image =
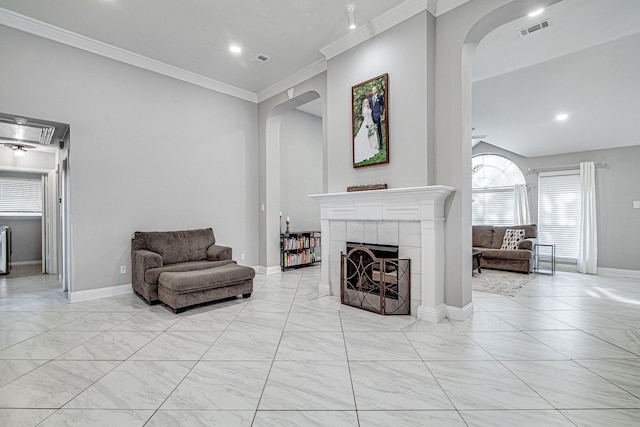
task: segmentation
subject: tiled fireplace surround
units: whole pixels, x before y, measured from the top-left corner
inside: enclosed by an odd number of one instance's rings
[[[340,252],[346,252],[346,242],[393,245],[399,246],[399,258],[411,259],[411,314],[435,324],[446,317],[456,317],[444,303],[444,204],[447,197],[453,192],[454,188],[443,186],[420,187],[311,195],[319,204],[321,209],[322,259],[320,292],[324,294],[340,295]]]

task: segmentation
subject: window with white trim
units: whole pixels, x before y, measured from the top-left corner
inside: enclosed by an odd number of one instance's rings
[[[0,177],[0,216],[42,216],[43,186],[41,178],[34,179],[7,177]]]
[[[518,166],[506,157],[491,154],[477,155],[472,158],[472,225],[513,225],[515,221],[515,197],[514,186],[525,184],[525,178]]]
[[[563,171],[557,172],[539,173],[538,216],[538,239],[541,244],[555,244],[556,257],[573,260],[577,259],[580,235],[581,205],[581,181],[579,171]]]

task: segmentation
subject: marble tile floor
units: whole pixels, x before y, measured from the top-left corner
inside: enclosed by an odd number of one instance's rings
[[[319,266],[277,274],[256,276],[253,297],[203,306],[175,315],[161,305],[148,306],[134,294],[67,305],[65,294],[59,291],[57,277],[43,276],[0,280],[0,426],[439,426],[640,426],[640,280],[560,272],[553,276],[538,276],[515,297],[474,292],[475,315],[466,321],[445,321],[435,325],[408,316],[385,317],[341,305],[336,297],[318,296]]]

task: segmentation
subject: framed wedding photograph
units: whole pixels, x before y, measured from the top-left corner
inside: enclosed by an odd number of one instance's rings
[[[389,129],[388,120],[389,116],[388,103],[388,74],[385,73],[352,87],[352,144],[353,168],[389,163]]]

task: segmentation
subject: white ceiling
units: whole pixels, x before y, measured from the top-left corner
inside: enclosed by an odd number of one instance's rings
[[[349,0],[83,0],[0,0],[1,7],[87,37],[224,83],[250,92],[257,93],[291,75],[323,59],[320,49],[348,34],[346,6]],[[356,16],[359,25],[363,26],[375,18],[403,3],[406,0],[367,0],[357,2]],[[234,55],[229,52],[230,43],[236,43],[244,49],[241,55]],[[272,58],[262,65],[250,61],[260,53]]]
[[[630,130],[635,118],[640,116],[638,76],[640,72],[640,46],[631,35],[640,32],[640,0],[564,0],[551,7],[540,17],[519,19],[492,32],[479,44],[474,60],[474,134],[487,134],[485,141],[522,155],[531,156],[639,144],[638,137]],[[267,92],[292,76],[323,61],[325,57],[320,51],[349,36],[345,7],[351,0],[237,0],[215,1],[191,0],[0,0],[0,8],[31,18],[158,62],[220,83],[252,95]],[[422,3],[416,0],[363,0],[356,2],[359,31],[381,30],[373,24],[392,11]],[[518,37],[516,30],[546,18],[551,18],[552,27],[523,38]],[[427,0],[428,4],[440,14],[469,0]],[[560,108],[572,116],[560,127],[551,119]],[[233,56],[227,48],[233,41],[245,49],[240,56]],[[259,53],[272,58],[262,65],[251,61]],[[624,43],[609,52],[610,43]],[[317,114],[320,104],[317,100],[313,111]],[[578,69],[570,63],[582,65]]]
[[[494,30],[483,39],[476,49],[473,64],[473,80],[476,81],[519,69],[634,34],[640,31],[640,0],[563,0],[548,8],[540,15],[533,17],[526,16],[508,23]],[[548,19],[551,23],[550,27],[523,37],[519,36],[518,30]]]
[[[322,102],[321,98],[316,98],[316,99],[300,106],[296,108],[296,109],[309,114],[322,118]]]
[[[485,37],[477,47],[473,63],[473,134],[487,134],[483,141],[527,157],[549,155],[617,147],[640,145],[640,136],[636,124],[640,115],[640,0],[564,0],[550,7],[540,16],[534,18],[524,17],[500,27]],[[520,38],[518,30],[546,19],[552,20],[550,27]],[[553,118],[562,111],[570,115],[568,120],[560,123]]]

